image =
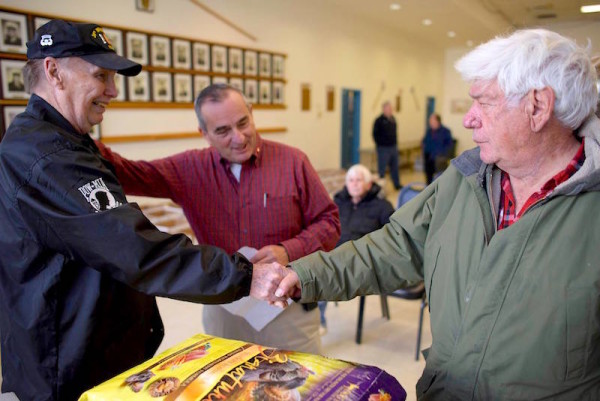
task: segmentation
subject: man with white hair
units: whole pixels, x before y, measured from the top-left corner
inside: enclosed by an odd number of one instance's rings
[[[600,122],[594,114],[597,98],[596,75],[587,52],[568,39],[548,30],[523,30],[506,37],[499,37],[483,44],[459,60],[455,67],[471,85],[472,106],[463,119],[466,128],[472,128],[477,147],[460,155],[440,178],[392,216],[389,224],[359,240],[349,242],[329,253],[319,252],[293,262],[275,295],[299,297],[302,302],[325,299],[342,300],[365,294],[388,293],[417,280],[425,281],[431,315],[432,347],[423,351],[427,365],[417,385],[418,400],[600,400],[600,259],[597,252],[600,241]]]

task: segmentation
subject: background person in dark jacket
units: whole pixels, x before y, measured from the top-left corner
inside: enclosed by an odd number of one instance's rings
[[[346,174],[345,187],[334,196],[334,202],[339,208],[341,228],[341,236],[336,247],[348,241],[356,240],[367,234],[380,228],[389,222],[389,218],[394,211],[393,206],[384,198],[382,189],[378,184],[373,182],[371,172],[363,165],[358,164],[352,166]],[[327,301],[320,301],[319,306],[321,313],[321,334],[326,331],[326,320],[324,315]]]
[[[115,72],[131,76],[140,73],[141,66],[116,54],[105,38],[102,28],[94,24],[74,24],[55,19],[40,27],[28,47],[25,76],[32,93],[26,111],[15,118],[0,144],[0,330],[3,381],[2,392],[15,392],[20,401],[75,401],[82,392],[153,356],[162,338],[163,328],[154,297],[158,295],[195,302],[210,303],[230,302],[246,295],[268,294],[257,281],[265,269],[251,264],[239,255],[230,256],[218,247],[194,246],[185,235],[172,236],[158,231],[144,216],[137,205],[129,204],[110,164],[102,157],[88,133],[92,126],[101,122],[107,105],[117,94],[114,81]]]
[[[446,127],[441,124],[441,118],[439,114],[434,113],[429,116],[429,126],[422,141],[424,164],[428,185],[432,182],[435,174],[444,170],[447,166],[448,160],[451,155],[453,145],[451,131]]]
[[[375,142],[378,162],[378,170],[379,176],[383,178],[387,167],[390,166],[390,173],[395,189],[401,189],[399,177],[399,166],[397,140],[397,126],[396,121],[392,113],[392,104],[387,100],[382,107],[383,111],[381,115],[375,120],[373,128],[373,138]]]

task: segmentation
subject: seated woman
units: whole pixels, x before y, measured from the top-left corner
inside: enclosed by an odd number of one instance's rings
[[[371,173],[365,166],[358,164],[351,167],[346,174],[345,187],[334,196],[334,201],[339,209],[341,228],[341,236],[336,247],[348,241],[358,239],[367,234],[380,228],[389,222],[389,217],[394,211],[393,206],[385,199],[382,189],[378,184],[373,182]],[[321,334],[326,333],[326,320],[324,314],[326,306],[326,301],[322,301],[318,303],[321,311]]]

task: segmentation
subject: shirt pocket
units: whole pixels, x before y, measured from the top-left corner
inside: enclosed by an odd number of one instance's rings
[[[294,195],[283,195],[281,196],[264,196],[262,206],[265,214],[266,226],[265,236],[270,244],[284,241],[293,237],[301,231],[302,225],[302,216]]]
[[[582,378],[586,373],[592,346],[591,342],[592,336],[592,323],[594,316],[594,311],[599,309],[598,296],[595,290],[590,287],[567,287],[566,316],[566,380]]]

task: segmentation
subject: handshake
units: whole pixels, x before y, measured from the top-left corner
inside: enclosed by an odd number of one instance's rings
[[[271,304],[283,308],[287,307],[287,298],[301,298],[301,292],[300,281],[296,272],[291,269],[284,266],[277,262],[271,263],[262,263],[254,264],[250,292],[250,296],[258,299],[267,301]]]

